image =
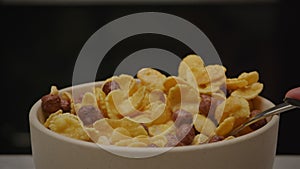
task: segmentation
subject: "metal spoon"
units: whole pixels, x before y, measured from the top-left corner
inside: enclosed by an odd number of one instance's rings
[[[287,96],[284,100],[284,102],[275,106],[260,113],[251,118],[247,121],[241,125],[237,127],[228,134],[229,136],[231,135],[233,136],[237,134],[243,129],[247,126],[248,126],[260,120],[270,116],[279,114],[295,108],[300,108],[300,101],[299,96],[292,98],[288,98],[289,95],[287,95]],[[300,88],[297,88],[297,92],[299,92],[300,90],[299,90]]]

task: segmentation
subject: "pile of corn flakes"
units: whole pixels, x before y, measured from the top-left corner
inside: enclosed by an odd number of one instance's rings
[[[237,78],[232,78],[226,77],[226,68],[221,65],[205,65],[201,57],[194,55],[188,55],[180,63],[178,69],[178,76],[166,76],[153,68],[146,68],[140,69],[137,73],[137,78],[124,74],[109,78],[95,86],[91,92],[86,92],[79,98],[73,98],[71,92],[59,92],[56,86],[51,86],[51,93],[42,97],[42,108],[47,117],[44,126],[57,133],[73,138],[81,140],[90,141],[103,145],[110,145],[134,147],[163,147],[193,145],[202,144],[231,139],[237,136],[227,136],[233,129],[260,111],[253,108],[252,100],[260,94],[263,89],[263,84],[259,82],[259,75],[257,71],[247,72],[241,73]],[[259,128],[265,124],[266,120],[262,120],[242,131],[238,135],[243,135]]]

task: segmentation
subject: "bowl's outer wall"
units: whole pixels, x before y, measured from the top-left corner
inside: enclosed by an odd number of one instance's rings
[[[137,159],[121,157],[110,153],[100,148],[95,148],[80,146],[59,140],[42,132],[31,124],[31,132],[33,156],[36,169],[97,169],[101,168],[106,169],[122,169],[126,168],[135,169],[190,169],[194,168],[205,169],[272,169],[275,154],[277,138],[278,123],[277,123],[260,135],[246,141],[210,149],[196,149],[193,151],[173,151],[167,152],[161,155],[148,158]]]
[[[101,168],[108,169],[122,169],[126,168],[135,169],[185,169],[195,168],[212,169],[272,169],[275,153],[275,149],[277,137],[277,132],[278,124],[276,124],[267,131],[259,136],[247,141],[212,149],[194,150],[195,151],[174,152],[170,151],[158,156],[140,159],[126,158],[115,155],[99,148],[92,148],[70,144],[54,138],[44,133],[40,132],[40,130],[31,125],[31,131],[33,150],[33,156],[35,167],[37,169],[97,169]]]

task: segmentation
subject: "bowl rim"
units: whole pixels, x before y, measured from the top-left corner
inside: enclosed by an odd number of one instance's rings
[[[36,129],[40,132],[49,136],[53,138],[73,145],[80,146],[87,148],[109,149],[118,151],[123,152],[156,152],[163,151],[169,148],[169,150],[165,152],[179,152],[192,151],[196,151],[215,148],[227,146],[245,141],[255,137],[267,131],[273,126],[279,122],[279,115],[274,115],[267,124],[259,129],[247,134],[232,139],[216,142],[198,145],[193,145],[174,147],[131,147],[108,145],[109,146],[103,145],[100,146],[93,142],[83,141],[84,140],[79,140],[62,135],[48,129],[40,122],[38,113],[41,106],[41,99],[40,99],[34,103],[34,104],[31,108],[29,114],[29,118],[30,128],[34,127]],[[86,87],[88,86],[95,85],[95,86],[100,84],[104,81],[97,82],[93,82],[85,83],[64,88],[58,92],[70,91],[74,88]],[[259,96],[256,98],[262,100],[273,106],[275,104],[265,97]]]

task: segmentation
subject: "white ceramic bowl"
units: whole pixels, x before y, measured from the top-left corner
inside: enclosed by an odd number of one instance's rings
[[[253,132],[237,138],[230,140],[200,145],[192,146],[175,147],[159,155],[146,158],[128,158],[113,154],[93,143],[78,140],[66,137],[56,133],[44,127],[42,123],[46,120],[41,108],[41,99],[32,106],[29,114],[32,152],[35,168],[36,169],[122,169],[126,168],[131,169],[219,169],[272,169],[276,150],[279,120],[279,116],[273,116],[271,120],[263,127]],[[153,154],[161,152],[164,148],[134,148],[110,146],[110,149],[119,154],[137,154],[142,155]],[[255,101],[255,106],[264,110],[275,105],[268,100],[262,97],[258,97]],[[92,84],[82,84],[74,87],[78,89],[84,88]],[[71,87],[59,91],[72,91]]]

